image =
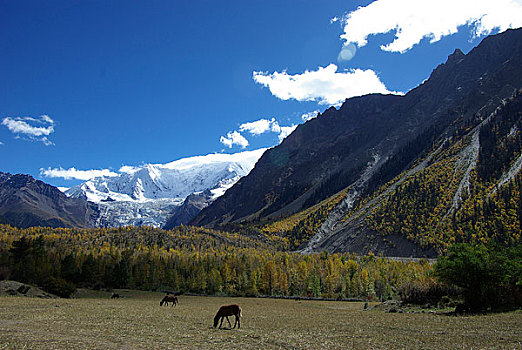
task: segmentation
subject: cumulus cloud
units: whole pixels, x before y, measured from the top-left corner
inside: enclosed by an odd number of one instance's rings
[[[260,119],[256,121],[241,124],[239,130],[242,131],[247,131],[253,135],[259,135],[264,133],[271,132],[276,133],[280,142],[285,138],[292,132],[294,131],[297,126],[293,124],[290,126],[281,126],[275,118],[269,119]],[[316,116],[320,112],[316,110],[316,111],[308,113],[302,114],[302,120],[305,121],[311,119]]]
[[[127,166],[125,165],[120,167],[119,172],[122,173],[132,174],[141,169],[141,167],[133,166]]]
[[[245,123],[241,124],[239,130],[244,132],[246,131],[253,135],[259,135],[270,131],[278,133],[280,132],[280,127],[277,121],[273,117],[271,120],[265,119],[260,119],[256,121],[250,122]]]
[[[319,110],[313,110],[315,111],[304,113],[301,116],[302,121],[305,122],[312,119],[316,118],[320,112]]]
[[[67,180],[74,179],[83,180],[85,181],[96,177],[105,176],[111,177],[118,176],[118,174],[108,169],[79,170],[73,167],[66,169],[60,168],[50,168],[46,169],[40,168],[40,174],[47,177],[54,178],[63,178]]]
[[[339,105],[347,98],[373,93],[391,93],[381,81],[375,72],[371,70],[354,69],[347,71],[337,72],[337,65],[331,64],[326,67],[320,67],[315,71],[306,71],[301,74],[290,75],[286,71],[271,73],[253,71],[253,77],[254,81],[264,86],[268,87],[273,95],[282,100],[294,99],[298,101],[318,101],[319,104],[326,105]]]
[[[248,140],[242,135],[238,132],[236,131],[232,131],[234,132],[228,132],[226,138],[225,136],[221,136],[220,141],[222,144],[230,148],[234,145],[238,145],[242,148],[246,148],[249,144]]]
[[[280,142],[290,134],[298,126],[293,124],[290,126],[281,126],[275,118],[268,119],[262,118],[258,120],[244,123],[239,126],[239,131],[232,131],[228,133],[226,137],[221,136],[220,142],[231,149],[233,145],[238,145],[244,148],[249,145],[248,140],[240,132],[247,132],[255,136],[270,132],[277,134],[278,140]],[[319,111],[310,112],[310,115],[306,114],[310,120],[315,112],[314,118]],[[305,122],[305,113],[302,118]]]
[[[341,36],[345,44],[353,43],[360,47],[366,45],[368,36],[391,32],[395,32],[395,37],[391,43],[381,46],[382,50],[402,53],[410,49],[424,38],[429,38],[432,43],[438,41],[443,37],[457,32],[459,26],[470,26],[473,36],[487,35],[497,28],[501,31],[522,26],[522,0],[428,0],[377,0],[365,7],[360,7],[347,15],[344,19],[344,32]]]
[[[46,145],[53,145],[53,142],[49,140],[47,136],[54,132],[55,121],[47,115],[42,115],[37,118],[29,117],[6,117],[3,119],[1,124],[5,126],[18,138],[24,138],[42,142]]]
[[[292,124],[291,126],[283,127],[281,127],[281,130],[278,136],[278,138],[280,142],[290,134],[296,129],[298,125],[296,125]]]

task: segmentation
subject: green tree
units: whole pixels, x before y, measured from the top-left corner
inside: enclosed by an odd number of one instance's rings
[[[71,254],[69,254],[65,256],[65,257],[61,262],[61,275],[64,280],[69,281],[74,283],[78,283],[80,280],[81,276],[80,274],[80,270],[77,265],[75,257]]]
[[[462,288],[465,305],[472,311],[477,311],[515,304],[520,304],[520,300],[516,300],[515,295],[519,293],[522,285],[522,250],[520,246],[513,248],[500,247],[495,245],[488,246],[464,244],[456,244],[450,248],[447,255],[439,258],[435,267],[435,274],[442,282],[449,283]]]
[[[97,281],[95,281],[96,275],[96,263],[94,258],[92,254],[88,254],[83,262],[81,272],[81,281],[89,285],[93,284]]]
[[[130,276],[129,261],[128,257],[124,256],[118,263],[115,267],[114,272],[114,284],[116,288],[126,288],[128,285],[130,280]]]
[[[12,278],[21,282],[29,282],[33,278],[34,272],[32,269],[32,266],[30,258],[30,254],[31,246],[29,241],[24,237],[23,237],[18,240],[13,242],[12,247],[9,251],[13,262]]]

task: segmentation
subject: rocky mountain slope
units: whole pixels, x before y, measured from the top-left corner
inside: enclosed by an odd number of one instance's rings
[[[344,199],[314,224],[313,238],[300,244],[303,252],[322,250],[337,251],[372,252],[403,256],[434,256],[449,237],[433,237],[442,227],[434,226],[430,237],[422,238],[425,233],[409,233],[401,228],[404,222],[410,231],[424,231],[400,215],[394,226],[379,226],[384,214],[377,214],[387,199],[394,195],[413,178],[438,162],[449,162],[451,150],[458,154],[446,173],[453,174],[448,180],[457,187],[444,193],[450,198],[439,198],[441,210],[434,215],[440,222],[453,217],[469,196],[477,166],[477,155],[485,151],[480,141],[482,127],[502,112],[509,101],[512,109],[518,99],[517,92],[522,86],[522,29],[516,29],[485,38],[482,43],[466,55],[458,49],[442,64],[434,70],[428,80],[403,96],[368,95],[347,100],[339,109],[331,108],[318,117],[300,126],[278,146],[269,150],[262,156],[253,170],[210,206],[202,210],[194,220],[193,224],[215,226],[233,223],[252,223],[260,227],[265,223],[276,222],[317,204],[342,190],[346,191]],[[519,171],[516,150],[497,171],[503,184],[509,183]],[[511,139],[515,139],[520,133],[514,112],[514,121],[502,123],[510,126]],[[399,207],[382,211],[396,218]],[[417,183],[433,184],[431,178],[417,178]],[[413,197],[411,208],[423,207]],[[506,135],[497,135],[497,141],[505,139]],[[483,179],[475,183],[485,184]]]
[[[331,212],[313,238],[301,246],[301,251],[308,252],[321,250],[336,251],[354,250],[359,251],[384,251],[404,255],[409,251],[418,256],[432,256],[456,242],[495,242],[508,245],[521,244],[522,217],[522,88],[505,100],[490,114],[477,115],[476,120],[435,144],[425,157],[416,161],[412,166],[373,193],[367,193],[354,201],[346,201]]]
[[[28,175],[19,174],[15,175],[0,172],[0,223],[24,228],[36,226],[63,227],[89,227],[89,223],[94,215],[96,217],[96,209],[91,206],[86,200],[74,198],[69,198],[55,187],[35,179]]]

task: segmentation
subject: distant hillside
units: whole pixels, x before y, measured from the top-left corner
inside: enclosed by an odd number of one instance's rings
[[[516,185],[519,163],[519,95],[518,91],[522,86],[522,28],[484,38],[483,42],[466,55],[458,50],[432,72],[428,80],[404,96],[368,95],[347,100],[339,109],[331,108],[316,118],[300,126],[278,146],[265,152],[249,175],[243,178],[210,206],[202,210],[192,223],[199,225],[218,226],[232,223],[264,230],[269,226],[313,206],[345,189],[346,194],[336,207],[322,213],[320,220],[314,220],[312,238],[300,245],[304,252],[325,250],[404,256],[433,256],[453,240],[460,241],[495,238],[489,234],[474,234],[476,220],[458,216],[465,213],[459,210],[476,201],[494,201],[504,190],[486,191],[480,196],[475,186],[513,188],[505,198],[515,198],[512,207],[497,210],[511,210],[511,215],[498,219],[505,224],[512,219],[511,227],[521,220],[512,211],[521,207]],[[294,234],[304,237],[293,228],[294,235],[283,229],[278,234],[298,243]],[[447,234],[449,226],[439,223],[449,221],[458,226],[452,230],[463,233]],[[521,239],[508,232],[501,240]],[[481,221],[492,226],[492,216]],[[444,190],[437,192],[440,186],[451,186]],[[492,125],[496,125],[489,133],[485,130]]]
[[[521,244],[522,220],[522,89],[512,97],[501,103],[495,111],[488,116],[478,115],[474,122],[435,144],[429,153],[415,162],[405,171],[375,191],[368,191],[347,205],[336,208],[337,212],[330,214],[330,219],[337,218],[335,227],[327,225],[327,220],[314,238],[300,247],[305,251],[327,250],[332,251],[377,251],[407,253],[413,244],[418,253],[430,256],[446,249],[451,243],[466,242],[496,242],[506,245]]]
[[[90,217],[96,213],[91,205],[85,200],[81,199],[69,198],[54,186],[49,185],[30,176],[21,174],[14,175],[0,172],[0,223],[12,225],[12,226],[24,228],[36,226],[63,227],[89,227]]]

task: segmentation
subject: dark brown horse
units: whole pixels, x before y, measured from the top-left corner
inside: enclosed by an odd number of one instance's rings
[[[214,319],[214,327],[217,327],[219,320],[221,320],[221,324],[220,324],[219,328],[221,328],[224,318],[226,318],[229,324],[229,327],[231,327],[231,324],[228,318],[228,316],[235,316],[235,323],[233,328],[235,328],[237,323],[238,329],[240,328],[240,317],[242,317],[241,309],[239,305],[235,304],[231,305],[221,306],[216,315]]]
[[[176,306],[178,303],[178,299],[176,296],[170,295],[166,295],[160,302],[160,306],[161,306],[165,303],[166,306],[168,306],[168,303],[171,302],[172,304],[172,306]]]

